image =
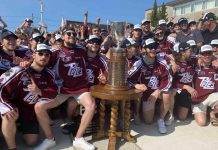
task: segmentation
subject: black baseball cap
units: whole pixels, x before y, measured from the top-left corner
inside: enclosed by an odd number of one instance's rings
[[[210,12],[207,13],[206,12],[200,20],[203,21],[208,20],[212,21],[216,20],[216,17],[214,13]]]
[[[62,30],[62,34],[63,34],[68,31],[73,30],[71,31],[75,31],[75,29],[74,28],[69,26],[65,26]]]
[[[189,23],[188,22],[187,18],[182,17],[182,18],[179,19],[178,22],[179,25],[183,22]]]
[[[3,30],[1,35],[1,39],[4,39],[8,37],[14,37],[16,40],[18,38],[14,33],[10,31],[5,29],[6,30]]]
[[[191,48],[190,44],[187,43],[187,42],[183,42],[179,44],[179,52],[187,50]]]

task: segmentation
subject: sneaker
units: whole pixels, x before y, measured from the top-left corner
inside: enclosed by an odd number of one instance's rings
[[[91,144],[84,140],[84,138],[75,138],[73,141],[73,147],[77,148],[81,148],[85,150],[94,150],[95,148],[95,146]]]
[[[165,121],[165,125],[170,126],[172,124],[174,120],[174,116],[171,114],[167,120]]]
[[[54,147],[56,145],[56,141],[53,139],[45,139],[40,145],[33,149],[36,150],[48,150],[50,148]]]
[[[160,133],[163,134],[167,133],[167,130],[163,119],[159,119],[158,122],[158,128]]]

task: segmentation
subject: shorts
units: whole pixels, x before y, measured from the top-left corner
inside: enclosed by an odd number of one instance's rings
[[[191,98],[191,94],[186,91],[183,90],[181,93],[176,93],[175,100],[175,105],[178,106],[184,107],[187,108],[191,108],[191,104],[192,100]]]
[[[79,101],[82,99],[84,99],[82,98],[89,94],[90,96],[90,92],[83,92],[85,93],[75,94],[58,94],[56,98],[55,98],[59,103],[60,104],[64,103],[68,98],[73,97],[77,102],[79,105]]]
[[[39,134],[39,126],[38,122],[28,122],[26,121],[21,119],[20,121],[20,125],[19,130],[24,134]]]
[[[202,112],[205,113],[207,112],[207,107],[212,107],[210,108],[214,109],[214,106],[218,104],[218,92],[214,93],[213,93],[208,96],[204,101],[198,104],[193,105],[192,108],[192,113],[194,114]]]

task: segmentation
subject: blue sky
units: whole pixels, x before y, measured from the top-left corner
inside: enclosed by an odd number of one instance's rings
[[[44,0],[44,20],[48,27],[48,31],[53,31],[60,26],[62,16],[68,20],[83,21],[84,17],[84,13],[87,9],[89,13],[89,22],[95,22],[96,18],[99,17],[101,18],[101,23],[107,24],[107,20],[118,21],[125,21],[130,22],[135,24],[139,23],[144,17],[145,10],[149,8],[153,7],[153,0]],[[40,0],[1,0],[0,11],[0,15],[3,19],[8,25],[8,30],[14,30],[18,26],[22,24],[23,20],[27,17],[31,17],[33,13],[34,19],[34,26],[37,26],[37,24],[40,20]],[[168,2],[172,0],[157,0],[158,4],[162,4],[164,2]]]

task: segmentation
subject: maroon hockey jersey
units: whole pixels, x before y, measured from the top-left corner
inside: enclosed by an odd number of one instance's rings
[[[53,71],[55,72],[57,80],[58,80],[58,84],[60,87],[60,93],[65,94],[77,94],[82,93],[88,91],[88,79],[86,73],[86,65],[85,61],[87,57],[86,52],[84,48],[79,46],[76,46],[71,49],[69,49],[65,47],[62,48],[62,50],[53,51],[50,63],[51,67],[53,67]]]
[[[150,95],[153,92],[157,89],[158,89],[164,92],[167,92],[171,86],[172,82],[172,77],[170,74],[169,68],[166,66],[166,62],[163,61],[165,60],[156,59],[154,63],[150,65],[145,64],[143,59],[141,59],[136,62],[135,62],[133,66],[130,70],[128,74],[129,74],[128,81],[130,87],[134,87],[135,84],[140,83],[145,84],[148,89],[143,93],[143,99],[147,99]]]
[[[212,93],[217,92],[217,88],[218,74],[217,70],[215,70],[212,66],[208,68],[206,67],[196,68],[195,72],[194,81],[194,87],[198,92],[198,97],[196,98],[192,98],[192,103],[194,104],[198,104],[202,102]]]
[[[57,87],[54,82],[54,74],[48,69],[44,69],[41,73],[37,72],[31,68],[31,67],[27,69],[23,69],[17,66],[12,68],[3,74],[1,75],[0,80],[1,81],[0,86],[0,114],[3,114],[8,112],[12,110],[16,107],[18,108],[19,112],[20,113],[25,116],[29,119],[33,121],[35,121],[35,117],[34,106],[36,102],[55,98],[57,94]],[[28,91],[24,91],[24,87],[25,89],[28,84],[31,84],[31,80],[30,77],[32,77],[34,81],[42,92],[42,96],[34,95],[30,92]]]
[[[177,70],[175,74],[173,76],[173,87],[177,89],[178,92],[182,92],[180,91],[182,90],[184,85],[188,85],[192,87],[193,80],[196,64],[197,66],[197,58],[191,58],[187,63],[181,62],[180,61],[176,61],[177,66]]]
[[[99,84],[99,81],[97,77],[99,76],[100,72],[101,69],[102,71],[106,76],[108,71],[108,66],[107,62],[105,58],[99,55],[97,55],[97,56],[93,58],[89,57],[88,58],[86,62],[86,68],[88,79],[88,87],[92,87],[91,86]]]

